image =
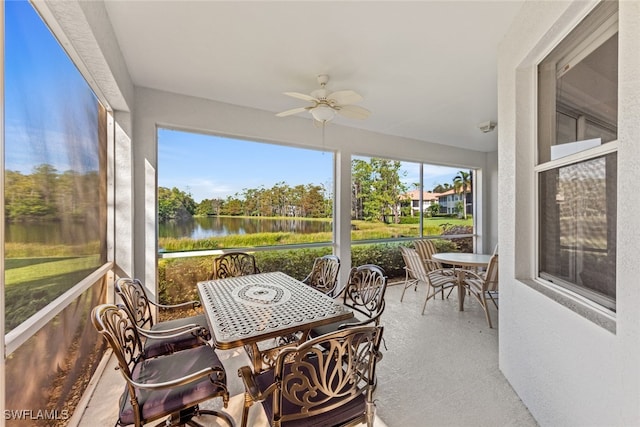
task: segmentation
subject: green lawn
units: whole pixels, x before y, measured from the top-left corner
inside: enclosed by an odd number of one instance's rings
[[[77,257],[23,258],[5,259],[5,315],[7,332],[12,329],[69,289],[95,270],[99,265],[100,259],[98,255]]]

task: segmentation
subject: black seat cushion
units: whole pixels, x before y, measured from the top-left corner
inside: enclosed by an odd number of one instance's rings
[[[360,393],[355,398],[341,406],[331,410],[323,414],[292,420],[283,421],[281,425],[288,427],[323,427],[341,425],[349,421],[354,420],[359,417],[363,417],[365,413],[366,401],[364,393]],[[259,388],[263,391],[273,383],[274,379],[274,370],[269,370],[262,373],[255,378]],[[282,405],[281,415],[297,414],[301,413],[301,407],[283,398]],[[270,396],[262,402],[268,420],[273,420],[273,398]],[[333,398],[327,402],[324,406],[329,406],[339,401],[339,398]],[[285,376],[290,373],[291,364],[287,364],[285,368]],[[314,358],[309,360],[317,369],[318,360]],[[320,399],[323,397],[319,394],[316,398]]]
[[[133,369],[132,376],[134,381],[140,383],[159,383],[179,378],[209,367],[218,367],[222,369],[222,364],[213,349],[208,344],[157,358],[141,360]],[[210,377],[206,376],[195,382],[177,387],[160,390],[148,390],[140,389],[136,392],[142,415],[142,420],[152,420],[187,407],[193,406],[205,400],[223,394],[226,390],[211,381]],[[119,424],[128,425],[135,423],[134,411],[130,401],[129,392],[127,386],[120,399],[120,407]],[[213,378],[226,385],[226,376],[218,377]]]
[[[325,325],[319,326],[311,329],[309,336],[311,338],[315,338],[322,335],[337,331],[340,325],[350,322],[348,321],[339,321],[341,322],[336,322]],[[356,319],[348,319],[351,321],[356,321]]]
[[[202,335],[202,339],[198,337],[195,333],[189,333],[170,338],[154,339],[147,338],[144,345],[145,358],[155,357],[191,348],[205,344],[204,340],[208,340],[210,337],[207,327],[207,322],[205,314],[195,316],[182,318],[160,322],[151,327],[153,331],[160,331],[180,327],[185,325],[194,324],[201,326],[205,332]]]

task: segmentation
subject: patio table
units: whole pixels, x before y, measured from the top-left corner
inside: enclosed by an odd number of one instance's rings
[[[255,371],[262,370],[263,363],[268,364],[275,355],[272,351],[262,352],[258,346],[259,342],[279,337],[286,337],[301,331],[304,340],[311,329],[319,326],[352,318],[353,314],[352,310],[309,286],[281,272],[265,273],[198,282],[197,286],[201,301],[209,324],[214,346],[220,349],[228,349],[244,346],[249,354]]]
[[[444,263],[462,267],[486,267],[491,257],[492,256],[489,254],[463,253],[449,252],[444,253],[437,253],[432,255],[432,258],[437,261]],[[458,286],[458,293],[459,311],[464,311],[464,299],[465,295],[464,286],[464,270],[457,270]]]

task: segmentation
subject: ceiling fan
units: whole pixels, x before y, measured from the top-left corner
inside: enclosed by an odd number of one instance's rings
[[[351,90],[343,90],[334,92],[330,92],[325,88],[330,76],[325,74],[321,74],[316,78],[321,87],[315,90],[309,95],[296,92],[284,92],[285,95],[302,100],[311,102],[313,104],[306,107],[299,107],[278,113],[276,116],[283,117],[307,111],[311,114],[315,122],[324,124],[334,118],[337,113],[345,117],[355,119],[365,119],[370,115],[370,111],[360,106],[352,105],[362,101],[363,97]]]

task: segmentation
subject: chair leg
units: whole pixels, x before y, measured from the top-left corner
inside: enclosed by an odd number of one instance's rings
[[[451,294],[456,287],[457,286],[451,286],[449,289],[449,291],[447,295],[447,300]]]
[[[242,417],[241,426],[243,427],[247,427],[247,425],[249,409],[252,405],[253,401],[248,393],[245,393],[245,398]]]
[[[402,302],[406,289],[412,285],[413,283],[414,287],[414,291],[417,291],[417,280],[413,280],[408,277],[408,273],[407,272],[405,279],[404,287],[403,291],[401,295],[400,301]]]
[[[498,309],[499,309],[498,305],[496,301],[491,292],[488,292],[490,298],[497,310]]]
[[[489,310],[486,298],[485,293],[483,293],[480,300],[483,308],[485,312],[486,319],[490,328],[492,328],[492,325]]]
[[[375,411],[375,403],[371,402],[366,402],[366,421],[367,427],[373,427],[374,425]]]
[[[429,299],[436,296],[437,292],[437,290],[430,285],[428,285],[427,290],[427,296],[423,305],[422,312],[422,314],[423,316],[426,308],[426,305]],[[433,289],[433,293],[432,295],[430,291]]]

